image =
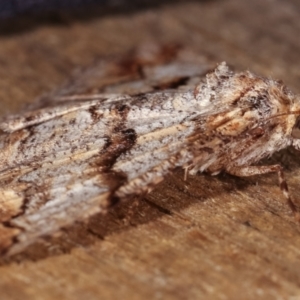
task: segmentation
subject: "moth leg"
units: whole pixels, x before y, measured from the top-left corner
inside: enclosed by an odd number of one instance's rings
[[[232,175],[240,177],[247,177],[249,176],[265,174],[277,172],[278,176],[279,184],[279,186],[285,198],[287,203],[298,221],[300,221],[300,215],[297,209],[290,196],[287,183],[284,176],[283,168],[279,165],[272,165],[268,166],[243,166],[239,167],[237,166],[226,168],[226,172]]]
[[[188,175],[189,170],[190,166],[188,166],[184,168],[184,181],[187,181]]]

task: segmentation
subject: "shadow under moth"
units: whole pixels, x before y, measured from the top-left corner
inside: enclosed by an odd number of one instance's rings
[[[183,168],[186,175],[204,171],[213,175],[223,171],[239,177],[278,172],[281,190],[293,212],[298,215],[296,208],[290,198],[280,165],[257,166],[257,162],[277,151],[290,145],[300,150],[299,118],[300,100],[280,82],[258,76],[248,72],[232,72],[225,63],[220,63],[213,71],[207,62],[200,61],[188,53],[163,50],[147,55],[134,55],[122,60],[102,62],[82,73],[76,80],[39,102],[37,106],[21,114],[7,117],[0,122],[0,152],[0,250],[11,255],[19,252],[43,236],[52,234],[78,220],[84,220],[93,214],[106,211],[113,204],[148,192],[170,172],[177,167]]]

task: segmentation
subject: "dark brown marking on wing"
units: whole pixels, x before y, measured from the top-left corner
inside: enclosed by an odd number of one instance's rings
[[[117,111],[121,118],[123,118],[123,123],[124,123],[130,109],[127,105],[123,104],[120,104],[115,106],[115,110]]]
[[[119,202],[121,200],[114,195],[115,191],[127,181],[127,175],[121,172],[117,172],[112,170],[115,163],[119,157],[129,151],[136,143],[137,135],[134,129],[130,128],[126,128],[126,121],[128,113],[130,109],[126,104],[118,104],[113,107],[111,112],[116,116],[116,123],[112,129],[110,136],[106,136],[106,141],[104,146],[101,150],[97,158],[92,161],[91,166],[96,167],[102,175],[102,180],[108,185],[111,192],[111,196],[107,199],[107,203],[103,203],[103,208],[109,207]]]
[[[107,201],[108,202],[103,204],[104,208],[112,206],[120,201],[120,199],[114,195],[115,191],[127,181],[127,175],[121,172],[117,172],[112,169],[115,163],[120,156],[125,153],[129,151],[134,145],[136,141],[137,137],[136,132],[132,129],[126,129],[113,135],[107,142],[105,149],[101,150],[99,157],[97,160],[93,162],[93,165],[96,165],[102,175],[105,182],[110,187],[111,195]]]
[[[129,128],[129,129],[124,130],[123,129],[122,134],[126,136],[128,142],[130,142],[133,144],[130,146],[133,146],[137,138],[137,135],[134,129]]]
[[[103,147],[102,152],[106,151],[110,146],[111,146],[112,142],[111,138],[108,136],[104,136],[105,141],[105,145]]]
[[[248,87],[241,91],[239,95],[234,99],[233,100],[231,103],[233,106],[237,104],[240,100],[242,98],[251,90],[253,89],[254,83],[253,86]]]
[[[99,114],[98,111],[99,108],[98,105],[95,105],[91,106],[88,110],[92,119],[94,123],[98,122],[101,117],[102,114]]]
[[[101,167],[101,172],[109,172],[113,166],[120,155],[126,152],[132,148],[136,141],[137,135],[133,129],[127,129],[113,135],[110,139],[108,139],[106,144],[104,148],[100,152],[99,159],[97,163],[98,167]]]
[[[25,119],[26,122],[28,122],[32,121],[36,119],[36,116],[34,115],[29,115],[31,116],[27,116]]]
[[[214,152],[215,151],[211,148],[207,147],[203,147],[198,150],[206,152],[209,154],[213,154]]]

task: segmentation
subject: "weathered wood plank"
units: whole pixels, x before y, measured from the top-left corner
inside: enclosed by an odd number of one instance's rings
[[[300,299],[300,229],[284,204],[275,175],[241,179],[225,175],[211,177],[203,175],[193,176],[185,183],[180,170],[160,185],[135,208],[129,226],[124,218],[129,209],[126,203],[105,217],[95,216],[86,224],[76,224],[55,241],[47,240],[44,246],[34,246],[25,254],[3,263],[0,269],[0,295],[2,299],[52,299],[60,297],[64,299],[96,299],[100,296],[105,299],[139,299],[143,298],[166,299],[198,298],[221,299],[262,299]],[[177,42],[192,50],[207,55],[211,61],[225,61],[239,69],[250,69],[261,74],[283,79],[296,92],[300,91],[299,84],[300,74],[299,5],[297,1],[250,1],[229,0],[224,1],[192,2],[124,15],[106,16],[84,21],[68,19],[68,25],[45,25],[26,32],[0,37],[0,97],[2,101],[2,114],[18,110],[24,104],[56,87],[69,77],[77,66],[84,66],[104,55],[121,55],[149,40],[159,43]],[[286,175],[293,198],[300,199],[298,188],[300,175],[299,160],[294,152],[280,154],[275,159],[282,161],[288,170]]]

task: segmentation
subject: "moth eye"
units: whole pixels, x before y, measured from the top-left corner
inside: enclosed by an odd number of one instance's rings
[[[296,139],[300,139],[300,117],[298,117],[292,130],[291,136]]]

